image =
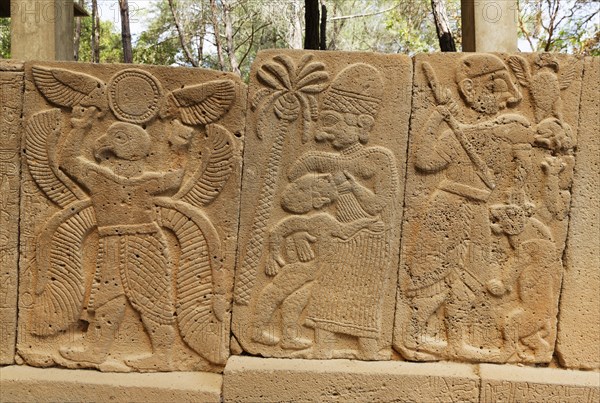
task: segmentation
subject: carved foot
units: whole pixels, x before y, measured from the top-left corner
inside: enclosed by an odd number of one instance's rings
[[[277,345],[279,342],[279,338],[272,333],[269,332],[265,330],[264,330],[259,333],[255,334],[253,337],[253,341],[266,345],[271,346]]]
[[[359,351],[358,354],[357,358],[361,360],[370,361],[383,361],[390,360],[392,355],[391,351],[366,352],[363,352]]]
[[[406,360],[411,361],[427,362],[440,361],[441,357],[438,355],[423,351],[415,349],[404,347],[398,347],[399,351]]]
[[[126,365],[132,368],[142,372],[169,371],[174,369],[171,360],[166,356],[162,354],[153,354],[153,355],[140,358],[134,359],[125,360]]]
[[[61,355],[68,360],[93,366],[103,363],[108,355],[106,351],[96,348],[91,347],[89,348],[81,348],[65,346],[60,348],[59,351]]]
[[[466,359],[478,362],[482,362],[486,361],[493,362],[506,362],[506,354],[501,351],[503,350],[497,349],[479,348],[469,345],[465,344],[461,344],[461,345],[450,350],[448,354],[450,358],[461,359]]]
[[[286,349],[296,350],[300,350],[305,349],[311,347],[312,343],[310,339],[298,337],[293,338],[284,338],[281,342],[281,348]]]

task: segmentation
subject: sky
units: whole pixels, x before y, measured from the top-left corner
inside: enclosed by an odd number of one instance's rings
[[[129,0],[130,16],[130,27],[133,39],[135,41],[146,26],[147,12],[152,8],[152,4],[158,0]],[[105,20],[112,21],[119,32],[120,29],[120,12],[117,0],[98,0],[100,19]]]

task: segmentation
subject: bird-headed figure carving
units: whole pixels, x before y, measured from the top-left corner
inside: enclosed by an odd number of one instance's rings
[[[61,209],[48,220],[36,243],[36,280],[31,332],[40,337],[51,337],[83,321],[88,323],[83,342],[59,347],[59,355],[69,363],[103,369],[129,304],[138,314],[151,344],[151,353],[123,360],[130,369],[142,371],[166,371],[176,369],[173,358],[178,333],[189,348],[212,364],[224,364],[228,353],[227,340],[220,330],[228,308],[227,275],[223,267],[220,236],[203,209],[218,196],[232,173],[235,142],[229,130],[214,123],[227,113],[235,97],[235,84],[230,80],[217,80],[172,91],[165,96],[159,79],[140,69],[126,69],[115,74],[107,84],[95,77],[67,70],[33,66],[35,85],[50,102],[62,107],[43,111],[33,115],[26,124],[27,163],[33,179],[44,194]],[[198,163],[185,154],[200,129],[206,133],[210,154]],[[150,160],[158,146],[184,157],[160,165]],[[85,270],[83,251],[92,240],[97,240],[94,270]],[[155,125],[168,133],[159,139],[150,128]],[[70,130],[63,129],[63,114],[70,112]],[[173,235],[177,242],[168,242]]]

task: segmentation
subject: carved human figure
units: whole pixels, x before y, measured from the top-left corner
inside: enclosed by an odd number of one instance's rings
[[[461,123],[455,117],[460,107],[452,101],[448,92],[440,87],[430,66],[423,62],[423,69],[438,105],[416,141],[415,164],[418,171],[424,174],[438,174],[441,178],[436,188],[430,195],[419,218],[420,228],[416,237],[422,241],[407,253],[410,257],[406,263],[410,278],[406,293],[412,308],[412,317],[402,350],[405,358],[419,360],[435,360],[445,357],[480,360],[492,359],[499,351],[472,347],[465,341],[472,305],[487,294],[488,282],[494,278],[497,268],[490,256],[491,232],[487,203],[495,190],[511,186],[514,180],[511,168],[512,153],[514,145],[534,142],[527,118],[517,114],[500,114],[504,109],[518,104],[522,96],[512,81],[506,66],[496,55],[481,54],[464,56],[457,67],[456,80],[459,92],[476,123]],[[428,322],[439,310],[443,311],[446,340],[425,337]]]
[[[267,345],[275,345],[279,343],[283,349],[304,349],[312,346],[312,341],[302,337],[298,322],[301,313],[306,306],[312,286],[319,270],[319,263],[315,256],[319,255],[320,250],[330,248],[331,241],[336,238],[346,241],[362,229],[369,228],[376,231],[382,231],[382,223],[375,217],[357,219],[349,223],[342,223],[329,214],[321,212],[303,216],[293,216],[283,219],[269,231],[269,255],[266,262],[265,271],[268,276],[274,276],[273,280],[262,289],[257,300],[255,316],[257,331],[254,335],[254,340]],[[289,212],[297,214],[306,214],[313,210],[318,211],[334,202],[337,198],[336,186],[331,181],[331,175],[318,175],[308,174],[289,185],[282,198],[282,207]],[[281,305],[282,327],[282,336],[281,341],[273,333],[270,326],[274,312]],[[305,248],[289,253],[283,253],[283,244],[290,238],[299,237],[298,246]],[[315,250],[303,242],[306,240],[315,245]]]
[[[199,365],[223,365],[228,355],[226,328],[228,281],[223,265],[220,236],[203,209],[218,196],[232,174],[235,143],[232,134],[224,127],[213,123],[228,111],[235,96],[235,86],[231,80],[217,80],[173,90],[165,100],[159,80],[148,72],[137,69],[123,69],[113,75],[108,86],[96,77],[64,69],[33,66],[32,71],[36,86],[51,103],[70,109],[70,130],[62,130],[63,112],[57,108],[40,111],[29,118],[25,127],[28,171],[39,188],[59,209],[45,223],[35,240],[34,279],[31,285],[35,300],[27,317],[28,330],[43,349],[33,343],[19,345],[19,355],[31,365],[64,365],[70,367],[93,367],[103,370],[167,371],[189,367],[181,359],[183,353]],[[145,345],[135,346],[132,356],[120,358],[112,354],[111,348],[129,305],[137,312],[150,341],[151,353],[147,354]],[[208,151],[201,161],[190,157],[191,151],[200,145],[193,138],[201,130],[205,132]],[[86,321],[85,336],[68,345],[60,336],[69,329],[79,331]],[[139,102],[133,87],[143,89],[148,96]],[[195,356],[190,349],[207,361]]]
[[[370,360],[387,358],[385,353],[380,354],[378,342],[381,330],[381,314],[386,280],[390,266],[389,242],[394,221],[393,200],[398,188],[398,174],[395,159],[388,149],[377,146],[370,147],[366,146],[373,128],[383,91],[383,84],[379,72],[370,65],[358,63],[347,67],[336,76],[324,97],[317,140],[330,142],[334,152],[307,152],[294,163],[289,172],[288,179],[293,183],[308,174],[329,174],[337,189],[338,197],[331,207],[335,220],[345,224],[361,222],[361,220],[376,218],[381,229],[375,229],[371,226],[361,229],[348,239],[332,237],[328,245],[319,245],[319,270],[313,286],[310,300],[307,310],[307,324],[316,329],[316,344],[312,352],[314,357],[356,357]],[[337,333],[353,336],[358,339],[358,351],[332,350],[329,342],[336,339]],[[296,248],[303,243],[307,245],[311,238],[301,239],[295,238]]]
[[[545,339],[554,340],[558,302],[556,298],[560,287],[562,269],[555,243],[549,228],[536,218],[532,217],[533,207],[521,198],[512,197],[508,204],[491,205],[490,210],[493,233],[506,236],[514,253],[503,268],[500,278],[491,280],[489,290],[495,297],[501,297],[514,291],[515,297],[506,304],[499,305],[504,315],[498,315],[504,339],[507,344],[504,360],[516,360],[537,361],[550,360],[554,347]]]
[[[164,234],[153,216],[151,197],[181,187],[183,171],[161,172],[148,172],[144,162],[151,148],[151,136],[140,126],[123,122],[113,123],[104,135],[96,140],[93,151],[96,161],[89,160],[82,156],[80,146],[92,125],[95,108],[90,108],[83,111],[84,116],[73,119],[74,129],[66,140],[59,158],[59,167],[77,183],[88,191],[95,210],[99,236],[99,247],[97,267],[88,307],[93,316],[89,326],[84,351],[68,347],[61,349],[61,354],[69,360],[99,364],[105,360],[123,317],[128,301],[139,313],[152,343],[153,355],[137,360],[129,360],[126,365],[143,370],[158,368],[171,369],[171,352],[176,334],[173,298],[171,258]]]

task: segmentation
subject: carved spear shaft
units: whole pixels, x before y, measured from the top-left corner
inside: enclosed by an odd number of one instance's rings
[[[444,118],[452,131],[476,169],[477,174],[489,189],[493,190],[496,187],[493,175],[485,163],[479,156],[476,151],[463,133],[461,125],[449,112],[444,115]],[[433,93],[435,100],[438,105],[448,105],[451,101],[449,96],[444,100],[439,89],[438,83],[433,69],[430,64],[425,62],[421,65],[429,86]]]

